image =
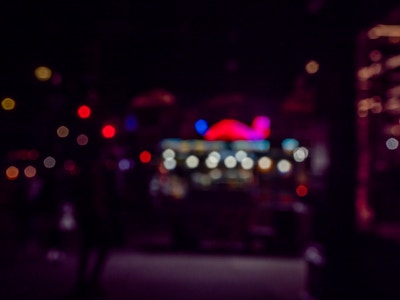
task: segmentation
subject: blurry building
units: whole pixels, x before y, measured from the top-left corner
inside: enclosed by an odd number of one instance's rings
[[[357,54],[358,59],[357,70],[357,108],[358,161],[356,205],[358,224],[361,229],[393,237],[399,228],[400,214],[400,204],[399,200],[400,190],[398,182],[400,174],[400,158],[399,154],[400,126],[400,9],[397,9],[381,21],[361,32],[359,36]]]

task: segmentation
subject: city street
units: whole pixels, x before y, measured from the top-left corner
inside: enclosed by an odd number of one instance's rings
[[[306,271],[305,263],[301,259],[293,258],[281,258],[265,256],[248,256],[232,254],[212,254],[165,252],[142,252],[130,250],[118,250],[111,254],[102,275],[102,292],[97,295],[83,298],[87,299],[261,299],[274,300],[293,299],[297,298],[303,287]],[[43,258],[37,258],[23,260],[19,259],[16,263],[3,266],[0,275],[0,291],[1,299],[75,299],[70,297],[77,265],[76,255],[67,253],[56,261],[50,262]]]

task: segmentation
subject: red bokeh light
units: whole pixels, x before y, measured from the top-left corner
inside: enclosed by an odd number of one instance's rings
[[[147,151],[142,151],[139,156],[140,161],[143,163],[149,163],[151,160],[151,153]]]
[[[113,138],[115,136],[116,132],[116,130],[114,126],[110,125],[105,125],[102,129],[102,133],[103,137],[108,138]]]
[[[78,116],[83,119],[89,118],[91,114],[91,110],[90,107],[86,106],[87,105],[83,105],[79,107],[77,113],[78,111]]]
[[[300,197],[304,197],[308,194],[308,190],[306,186],[304,185],[299,185],[296,189],[296,194]]]

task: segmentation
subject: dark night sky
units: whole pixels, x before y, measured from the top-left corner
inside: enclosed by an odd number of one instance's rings
[[[44,64],[60,71],[66,79],[79,80],[92,53],[82,50],[92,43],[101,43],[101,77],[111,90],[124,90],[124,95],[129,96],[152,87],[164,87],[189,99],[199,100],[224,91],[237,91],[258,95],[274,101],[282,99],[291,88],[296,75],[301,72],[307,59],[315,58],[320,61],[322,67],[340,63],[342,58],[342,33],[359,30],[383,15],[397,2],[372,0],[362,1],[305,0],[301,1],[162,1],[140,3],[136,1],[121,0],[117,1],[101,1],[95,4],[75,1],[59,1],[43,4],[36,2],[13,1],[2,5],[2,47],[4,51],[1,60],[1,97],[11,93],[19,93],[22,85],[31,85],[32,70],[36,65]],[[229,61],[233,70],[229,70]]]

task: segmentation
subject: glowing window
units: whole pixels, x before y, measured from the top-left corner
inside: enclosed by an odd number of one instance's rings
[[[69,129],[65,126],[60,126],[59,128],[58,126],[57,133],[58,137],[63,138],[67,137],[69,134]]]
[[[17,179],[19,174],[19,170],[18,168],[14,166],[11,166],[6,169],[6,176],[9,180],[13,180]]]

